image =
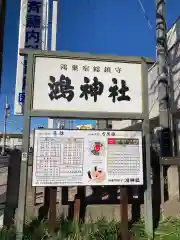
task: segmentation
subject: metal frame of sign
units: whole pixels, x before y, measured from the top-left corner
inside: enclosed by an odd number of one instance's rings
[[[20,184],[19,191],[19,199],[17,213],[17,220],[16,222],[17,232],[22,234],[23,230],[24,218],[25,214],[26,192],[27,180],[28,160],[30,129],[30,125],[31,117],[41,117],[62,118],[69,119],[71,118],[76,119],[117,120],[123,119],[125,120],[129,119],[140,120],[143,122],[142,127],[143,136],[145,141],[146,163],[146,177],[145,182],[144,205],[145,228],[148,233],[153,233],[152,206],[151,170],[150,157],[150,145],[149,122],[149,115],[148,92],[148,64],[152,64],[153,60],[145,58],[139,57],[125,57],[106,55],[98,55],[84,54],[67,52],[63,52],[36,51],[20,49],[20,54],[25,56],[27,56],[27,74],[26,95],[24,109],[24,124],[23,139],[22,152],[27,154],[27,160],[21,162]],[[110,113],[106,112],[102,113],[84,112],[75,112],[53,111],[50,110],[46,111],[34,111],[32,108],[34,78],[35,61],[36,57],[52,58],[63,58],[70,59],[103,61],[133,63],[140,63],[142,71],[142,94],[143,112],[139,114],[129,113]]]

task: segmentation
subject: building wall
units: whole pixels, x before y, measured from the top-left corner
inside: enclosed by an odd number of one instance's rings
[[[169,57],[170,71],[170,79],[173,84],[172,86],[173,90],[173,110],[178,111],[179,111],[180,107],[180,42],[178,41],[174,46],[169,53]]]
[[[21,150],[22,144],[22,134],[18,134],[20,136],[16,136],[17,134],[8,134],[6,140],[6,147],[14,149],[12,148],[20,148]],[[33,133],[31,133],[30,136],[30,147],[33,147]],[[4,146],[3,145],[3,138],[1,135],[0,140],[0,147]]]
[[[8,138],[7,136],[6,141],[6,146],[10,148],[15,148],[15,146],[22,146],[22,139],[18,138]],[[0,145],[2,148],[3,144],[3,138],[1,138],[0,141]]]
[[[178,117],[180,118],[180,17],[174,24],[167,34],[167,40],[168,44],[169,56],[168,62],[169,66],[170,79],[173,99],[172,104],[174,111],[179,113]],[[151,120],[156,119],[159,115],[158,90],[157,71],[157,63],[156,63],[151,67],[149,68],[148,75],[148,81],[149,103],[149,115]],[[132,126],[133,123],[129,120],[125,121],[124,119],[123,121],[119,121],[118,125],[119,129],[123,129]],[[112,123],[112,128],[116,128],[117,124],[114,120]]]
[[[167,35],[167,41],[168,49],[172,48],[172,47],[180,38],[180,16],[174,23],[170,29],[168,30]]]

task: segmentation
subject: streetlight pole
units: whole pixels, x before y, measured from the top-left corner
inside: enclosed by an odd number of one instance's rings
[[[9,115],[10,106],[9,106],[7,97],[6,95],[6,100],[4,110],[4,125],[3,138],[3,142],[2,155],[6,154],[5,153],[6,142],[7,132],[7,119]]]

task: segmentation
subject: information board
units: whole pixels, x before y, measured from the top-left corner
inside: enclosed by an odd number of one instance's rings
[[[32,186],[88,186],[123,185],[143,185],[143,171],[142,148],[142,133],[139,131],[113,131],[79,130],[63,130],[41,129],[35,130],[34,143],[33,170]]]

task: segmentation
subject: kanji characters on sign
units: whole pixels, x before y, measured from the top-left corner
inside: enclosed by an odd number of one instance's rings
[[[26,34],[26,42],[27,44],[29,40],[33,40],[35,44],[35,47],[37,43],[38,44],[40,39],[40,35],[39,31],[37,31],[31,30],[33,31],[28,31]]]
[[[67,64],[61,64],[60,69],[63,70],[67,71]]]
[[[112,74],[113,72],[116,73],[120,74],[122,69],[120,68],[122,67],[117,67],[113,68],[109,66],[106,66],[103,68],[97,65],[91,66],[90,66],[87,64],[80,66],[79,66],[76,64],[72,64],[71,66],[67,66],[67,64],[61,64],[60,66],[60,70],[62,70],[66,71],[71,69],[73,71],[78,71],[89,72],[98,73],[103,72],[108,74]],[[32,38],[36,39],[35,34],[36,33],[34,33],[30,35],[30,38]],[[36,24],[32,22],[30,23],[29,24],[29,25]]]
[[[95,77],[94,76],[93,82],[94,83],[90,84],[90,79],[86,77],[84,77],[84,84],[80,86],[80,88],[82,92],[80,95],[80,98],[85,98],[85,100],[88,100],[88,97],[89,95],[94,98],[94,102],[98,101],[97,100],[97,96],[99,95],[100,96],[103,92],[104,86],[102,82],[97,79],[99,78]]]
[[[35,15],[29,14],[27,17],[27,27],[30,28],[40,28],[41,24],[41,17],[37,15]]]
[[[126,82],[125,80],[121,80],[121,88],[119,88],[117,79],[115,78],[112,79],[113,85],[109,87],[109,91],[110,93],[108,97],[112,98],[112,100],[115,104],[116,100],[121,101],[130,101],[131,99],[127,94],[126,96],[126,92],[130,91],[128,90],[130,89],[126,86]]]
[[[25,42],[25,48],[37,49],[41,49],[42,43],[42,37],[43,17],[43,0],[28,0],[27,7],[26,27]],[[24,64],[23,77],[22,92],[19,93],[19,103],[21,103],[24,101],[25,97],[26,76],[27,68],[27,60],[25,56]]]
[[[26,38],[25,47],[28,48],[34,48],[32,49],[40,48],[41,42],[41,36],[42,20],[43,2],[42,0],[28,0],[28,5],[26,23]]]
[[[52,100],[57,100],[61,98],[67,99],[68,103],[72,101],[75,95],[76,89],[74,89],[74,87],[71,83],[72,79],[71,79],[63,74],[61,74],[59,79],[57,79],[53,76],[48,77],[50,81],[48,84],[50,92],[49,93],[49,98]],[[79,85],[80,94],[78,97],[87,101],[92,98],[94,102],[97,102],[99,97],[103,94],[107,94],[105,93],[104,92],[104,86],[103,82],[99,80],[96,76],[92,79],[89,79],[91,78],[85,76],[84,79],[84,83]],[[112,99],[113,104],[117,101],[119,102],[124,101],[129,101],[132,99],[131,98],[128,94],[129,88],[127,85],[125,80],[120,80],[121,84],[119,87],[117,78],[112,78],[112,84],[108,88],[109,93],[107,97]],[[67,66],[62,64],[61,69],[65,70]],[[72,66],[75,68],[76,64]]]
[[[63,98],[67,99],[68,102],[71,102],[74,97],[74,86],[71,85],[71,79],[67,77],[62,74],[59,80],[55,80],[57,79],[53,76],[50,76],[50,83],[48,83],[48,85],[50,89],[49,98],[52,100],[56,99],[57,100],[61,98]]]
[[[42,1],[33,0],[29,0],[28,3],[28,13],[33,13],[31,12],[40,13],[41,12],[42,2]]]
[[[21,93],[19,93],[18,100],[20,104],[24,102],[25,98],[25,93],[23,92]]]

